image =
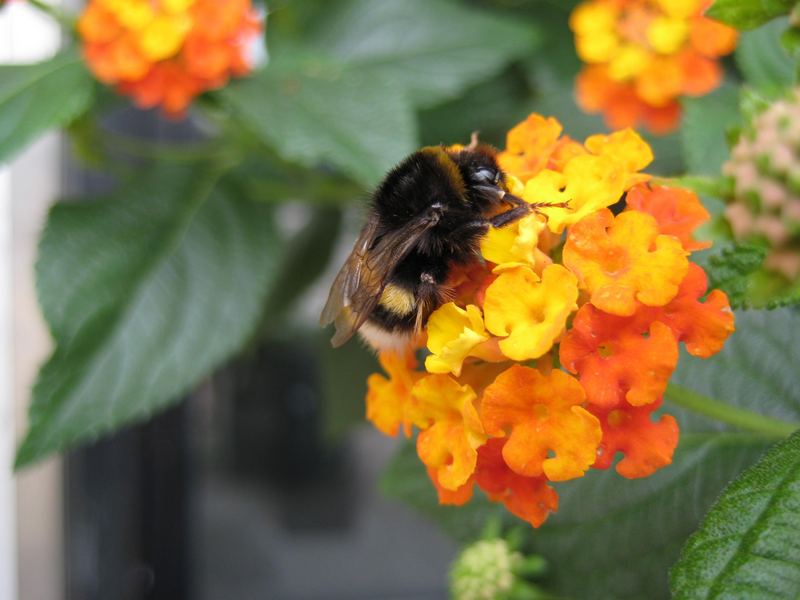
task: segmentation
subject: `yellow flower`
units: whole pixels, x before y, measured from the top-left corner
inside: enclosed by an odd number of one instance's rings
[[[425,365],[428,372],[441,374],[450,373],[456,376],[460,375],[464,359],[472,353],[476,348],[490,337],[484,326],[481,310],[476,305],[468,305],[464,310],[452,302],[448,302],[438,309],[429,317],[427,327],[428,336],[427,345],[432,354],[426,358]]]
[[[619,49],[609,62],[609,74],[612,79],[618,81],[624,81],[637,76],[646,70],[650,63],[650,58],[648,52],[639,47],[631,45],[626,45]]]
[[[482,256],[487,260],[497,265],[493,272],[497,272],[518,266],[529,266],[539,273],[547,265],[553,262],[539,247],[539,236],[546,228],[546,222],[540,215],[532,214],[510,225],[500,228],[491,228],[481,242],[480,248]]]
[[[650,44],[655,51],[662,54],[672,54],[678,51],[684,44],[689,35],[690,31],[688,23],[683,19],[660,16],[653,19],[649,25],[647,31],[647,38]]]
[[[647,175],[637,172],[652,161],[653,156],[650,147],[633,130],[625,130],[608,135],[595,135],[587,139],[585,144],[591,154],[577,155],[568,160],[561,173],[547,168],[528,181],[522,197],[529,202],[568,202],[568,209],[544,207],[540,210],[548,217],[548,226],[554,233],[561,233],[565,227],[576,223],[586,216],[617,202],[625,191],[635,184],[648,179]]]
[[[153,61],[160,61],[171,57],[179,52],[191,27],[191,19],[186,15],[161,15],[154,19],[141,31],[138,41],[139,47],[146,59]]]
[[[544,269],[541,280],[529,267],[519,267],[502,273],[487,289],[484,305],[486,327],[491,333],[504,338],[498,343],[502,353],[513,360],[520,361],[538,358],[545,354],[564,330],[568,316],[577,308],[576,302],[578,297],[577,279],[570,271],[560,265],[550,265]]]
[[[609,134],[596,134],[587,138],[584,143],[587,149],[595,155],[609,157],[621,163],[624,169],[632,173],[632,181],[629,181],[628,185],[645,180],[648,176],[635,173],[647,167],[653,161],[654,156],[651,149],[647,142],[643,140],[639,134],[630,128],[628,128]]]

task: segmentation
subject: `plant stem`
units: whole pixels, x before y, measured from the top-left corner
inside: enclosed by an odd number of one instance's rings
[[[71,31],[75,29],[75,19],[52,5],[42,0],[28,0],[28,4],[29,4],[58,22],[64,28]]]
[[[674,404],[724,423],[750,431],[777,437],[787,437],[800,428],[800,423],[792,423],[758,414],[753,412],[735,407],[674,384],[669,384],[665,394],[666,399]]]

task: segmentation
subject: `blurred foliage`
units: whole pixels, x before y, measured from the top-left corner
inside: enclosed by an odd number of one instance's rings
[[[557,117],[577,140],[606,129],[599,117],[582,114],[574,101],[574,78],[580,68],[567,22],[575,1],[515,0],[277,0],[268,4],[267,62],[251,76],[200,98],[189,117],[195,134],[187,141],[166,141],[122,133],[111,125],[126,103],[92,80],[74,48],[38,65],[0,66],[0,161],[6,161],[49,128],[65,128],[76,155],[88,169],[112,178],[115,188],[100,198],[69,199],[53,207],[42,237],[37,268],[39,301],[56,345],[33,390],[29,432],[17,454],[18,467],[140,421],[174,403],[228,361],[270,339],[292,336],[309,344],[319,364],[327,442],[338,443],[353,423],[363,421],[365,379],[377,367],[372,354],[354,342],[334,352],[310,315],[318,311],[338,257],[352,245],[367,191],[403,156],[424,144],[466,142],[475,130],[488,142],[502,147],[507,130],[532,111]],[[646,480],[625,481],[612,470],[593,474],[561,489],[561,509],[536,533],[524,535],[524,551],[543,555],[551,566],[545,584],[554,594],[584,598],[660,598],[668,595],[667,573],[682,544],[725,485],[751,464],[779,436],[744,431],[675,405],[684,434],[673,466]],[[718,0],[712,10],[717,17],[746,30],[733,60],[726,65],[725,84],[707,97],[686,99],[680,132],[664,137],[646,136],[657,158],[648,171],[697,190],[717,217],[732,189],[720,171],[738,134],[751,118],[796,82],[799,43],[789,0]],[[757,413],[795,425],[800,419],[796,381],[798,312],[792,307],[737,313],[737,335],[715,361],[681,360],[678,384],[738,409],[743,420]],[[398,454],[381,484],[385,491],[430,515],[462,542],[480,537],[488,518],[511,518],[483,497],[462,508],[442,507],[410,444]],[[721,244],[704,257],[712,285],[726,290],[737,305],[750,304],[749,287],[763,259],[763,249],[733,244],[730,233],[718,220],[705,231]],[[280,224],[285,207],[300,208],[305,218],[289,239]],[[730,504],[723,497],[696,540],[708,535]],[[688,567],[676,568],[675,586],[694,586]],[[770,455],[758,469],[774,477],[781,459]],[[743,520],[732,543],[753,531]],[[747,473],[734,489],[745,489],[753,477]],[[161,122],[169,138],[179,125]],[[797,304],[800,294],[777,303]],[[681,405],[680,387],[670,399]]]
[[[68,49],[47,62],[29,66],[14,66],[0,65],[0,163],[4,162],[49,128],[64,126],[89,109],[95,85],[77,52]]]

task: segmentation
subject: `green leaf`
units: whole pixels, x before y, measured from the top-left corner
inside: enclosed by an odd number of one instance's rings
[[[726,488],[719,500],[705,518],[699,530],[691,536],[671,574],[671,587],[674,599],[752,598],[781,600],[800,597],[800,473],[800,431],[776,445],[757,463]]]
[[[740,118],[738,89],[732,85],[728,84],[701,98],[687,98],[683,101],[684,107],[681,132],[684,158],[688,169],[693,175],[719,175],[723,164],[730,154],[726,137],[726,130],[739,124]]]
[[[777,17],[788,13],[797,0],[716,0],[707,13],[708,16],[741,30],[755,28]]]
[[[788,422],[800,422],[800,389],[797,385],[797,366],[800,362],[800,338],[795,333],[800,330],[800,312],[787,308],[772,311],[760,310],[736,311],[736,330],[721,352],[708,360],[704,360],[682,354],[672,382],[704,395],[759,414]],[[681,427],[695,431],[719,431],[725,429],[725,425],[686,413],[682,413]],[[666,408],[671,412],[672,405]]]
[[[788,87],[793,86],[796,80],[795,69],[795,63],[780,42],[780,34],[787,28],[787,19],[781,17],[752,31],[745,32],[741,35],[735,55],[736,61],[748,84],[764,90],[778,90]]]
[[[283,158],[313,167],[328,162],[367,187],[373,187],[388,170],[417,147],[416,127],[412,111],[404,89],[399,84],[380,74],[312,61],[304,64],[272,64],[253,77],[225,88],[220,93],[230,106],[267,145],[274,147]]]
[[[321,48],[365,73],[377,73],[409,90],[416,105],[426,107],[454,97],[467,87],[493,75],[514,58],[531,55],[538,42],[537,30],[529,22],[519,21],[468,8],[453,2],[438,0],[353,0],[338,4],[331,19],[321,27],[315,43]]]
[[[6,161],[48,129],[67,124],[87,109],[92,100],[94,83],[77,51],[70,50],[61,53],[46,62],[29,65],[0,65],[0,163]]]
[[[114,197],[103,201],[59,203],[52,209],[41,243],[36,273],[40,302],[57,347],[41,370],[33,392],[28,432],[17,454],[17,466],[24,466],[76,443],[89,441],[127,424],[140,421],[175,402],[243,344],[257,322],[274,270],[281,242],[276,237],[269,207],[212,190],[220,169],[206,163],[180,166],[154,166]]]
[[[719,289],[726,293],[733,307],[747,306],[748,300],[749,276],[760,269],[768,250],[761,245],[751,244],[734,244],[719,249],[711,254],[702,262],[709,279],[709,287]]]

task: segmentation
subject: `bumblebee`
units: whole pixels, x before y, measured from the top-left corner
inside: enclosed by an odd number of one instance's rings
[[[515,221],[541,206],[565,206],[561,203],[530,204],[507,192],[505,173],[498,166],[495,149],[478,143],[474,136],[472,143],[460,151],[452,151],[442,146],[426,147],[410,155],[389,172],[372,196],[367,220],[348,258],[336,277],[320,319],[322,326],[335,323],[334,348],[344,344],[357,331],[370,345],[379,350],[404,348],[419,333],[434,310],[452,298],[453,292],[445,283],[452,267],[480,259],[479,242],[490,226],[501,227]]]

